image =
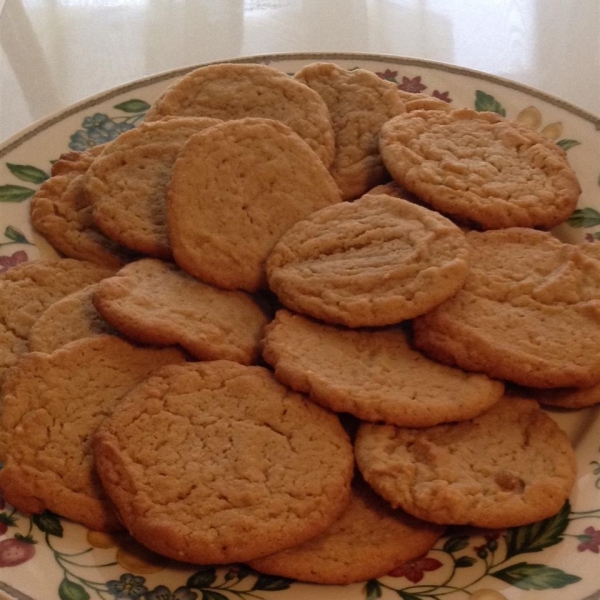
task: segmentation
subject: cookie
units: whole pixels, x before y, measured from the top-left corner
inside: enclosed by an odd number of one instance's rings
[[[98,426],[111,412],[122,396],[154,370],[168,364],[185,361],[183,355],[175,349],[152,349],[135,347],[120,339],[109,335],[75,341],[52,354],[30,353],[21,357],[7,375],[2,390],[2,411],[0,415],[0,452],[4,465],[0,473],[0,487],[6,500],[17,509],[31,514],[49,510],[96,530],[113,530],[122,528],[116,515],[107,501],[94,470],[90,438]]]
[[[258,347],[267,318],[257,303],[248,295],[242,292],[222,290],[201,282],[186,273],[173,264],[154,259],[143,259],[124,267],[116,275],[101,282],[94,296],[94,304],[102,316],[126,336],[141,342],[162,345],[179,344],[200,360],[225,359],[247,364],[255,361],[258,355]]]
[[[55,302],[47,308],[35,322],[29,333],[29,350],[33,352],[40,352],[51,353],[72,341],[83,338],[104,334],[118,335],[115,329],[97,312],[92,302],[92,297],[99,284],[92,284]]]
[[[120,267],[132,257],[129,251],[102,234],[95,225],[92,214],[92,209],[84,189],[85,173],[91,162],[80,156],[79,161],[65,161],[73,168],[69,172],[66,166],[61,166],[58,170],[61,174],[52,176],[49,180],[45,181],[31,199],[30,214],[32,225],[59,251],[67,257],[85,260],[116,268]]]
[[[564,150],[526,126],[506,119],[496,114],[465,109],[452,111],[415,110],[391,119],[381,128],[380,149],[384,164],[396,181],[444,214],[477,224],[485,229],[520,227],[552,228],[566,220],[575,208],[581,190],[576,175],[570,167]]]
[[[524,386],[544,388],[561,387],[589,387],[600,381],[600,262],[582,252],[580,246],[562,243],[548,233],[522,228],[513,228],[501,231],[471,232],[466,236],[471,250],[471,268],[465,285],[455,296],[414,321],[414,340],[417,347],[436,359],[469,370],[484,372],[493,378],[504,379]]]
[[[540,410],[536,402],[514,397],[506,397],[485,413],[471,421],[422,429],[398,428],[388,425],[362,424],[355,443],[355,451],[358,467],[369,484],[395,507],[401,507],[410,514],[434,523],[469,525],[488,528],[500,528],[520,526],[547,518],[557,513],[566,501],[575,479],[576,467],[574,452],[566,435],[550,417]]]
[[[309,394],[312,400],[337,412],[350,413],[364,421],[380,421],[406,427],[426,427],[445,422],[471,419],[489,408],[500,399],[504,391],[503,384],[478,374],[471,374],[434,362],[411,348],[407,331],[399,326],[372,330],[350,330],[327,325],[280,309],[275,319],[266,329],[263,344],[263,357],[274,368],[276,378],[293,389]]]
[[[304,67],[295,75],[296,79],[317,92],[327,104],[335,136],[335,157],[329,170],[342,193],[342,199],[347,200],[358,198],[378,183],[385,181],[388,176],[379,153],[378,138],[381,127],[387,120],[405,112],[405,103],[399,93],[396,85],[379,77],[374,73],[361,69],[349,71],[331,63],[313,63]]]
[[[353,467],[352,447],[337,417],[277,383],[268,370],[225,361],[214,361],[165,368],[132,391],[95,436],[94,451],[98,473],[126,528],[135,539],[155,552],[179,560],[202,564],[213,564],[251,560],[306,541],[331,525],[343,511],[348,503]]]
[[[86,194],[93,207],[93,218],[96,225],[107,237],[136,252],[162,258],[170,258],[171,252],[167,231],[166,200],[166,189],[170,179],[172,166],[183,143],[192,135],[218,123],[215,119],[198,118],[171,120],[148,125],[139,131],[132,130],[119,137],[93,163],[87,173],[84,185]]]
[[[154,104],[146,114],[145,121],[153,121],[170,115],[211,117],[227,121],[251,117],[273,119],[283,122],[296,132],[315,152],[326,167],[332,165],[335,149],[335,138],[326,104],[317,93],[293,78],[271,67],[254,64],[216,64],[196,69],[171,86]]]
[[[87,170],[95,158],[99,155],[107,148],[109,144],[101,144],[92,147],[84,151],[71,151],[61,154],[58,160],[53,163],[51,169],[51,177],[73,173],[84,174]]]
[[[541,390],[529,388],[525,393],[527,397],[531,397],[539,403],[550,408],[577,409],[586,408],[600,404],[600,382],[590,387],[582,388],[558,388]]]
[[[88,262],[71,259],[49,259],[20,264],[0,275],[0,382],[7,368],[14,364],[18,356],[28,351],[28,339],[31,328],[39,316],[54,302],[74,292],[113,274],[115,270]]]
[[[275,242],[293,224],[322,207],[341,202],[337,186],[323,165],[306,144],[287,126],[277,121],[251,118],[223,123],[194,136],[184,145],[175,164],[168,191],[168,224],[175,261],[186,271],[204,281],[221,288],[254,291],[266,286],[264,263]]]
[[[464,235],[452,222],[435,212],[392,196],[367,194],[355,202],[337,204],[314,213],[295,225],[280,238],[266,262],[269,287],[287,307],[330,323],[342,324],[350,327],[377,326],[392,324],[423,314],[453,295],[462,287],[469,269],[469,253]]]
[[[385,575],[404,562],[415,559],[428,552],[443,533],[443,528],[414,519],[402,511],[394,510],[364,484],[353,484],[348,508],[334,524],[320,535],[298,546],[250,562],[249,566],[260,572],[313,583],[345,585],[355,582],[371,580]]]

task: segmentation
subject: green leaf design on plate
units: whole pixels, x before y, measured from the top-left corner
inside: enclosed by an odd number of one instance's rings
[[[399,590],[397,590],[399,595],[402,600],[421,600],[423,597]]]
[[[562,541],[562,536],[569,522],[570,506],[568,500],[563,506],[560,512],[554,516],[544,520],[525,526],[509,529],[505,536],[507,548],[506,560],[521,553],[537,552],[554,545]]]
[[[187,587],[199,589],[209,587],[214,583],[217,578],[216,569],[213,567],[206,567],[197,571],[192,575],[188,578],[186,585]]]
[[[453,536],[448,539],[443,546],[443,550],[448,553],[452,553],[457,552],[464,549],[468,546],[469,540],[468,536]]]
[[[575,228],[585,228],[600,225],[600,212],[590,207],[587,207],[582,209],[576,209],[567,220],[567,224]]]
[[[82,586],[69,580],[64,578],[61,583],[58,590],[60,599],[63,600],[89,600],[90,596]]]
[[[502,116],[506,116],[506,111],[504,107],[491,95],[487,94],[480,90],[476,90],[475,107],[476,111],[494,112],[499,114]]]
[[[477,562],[475,558],[467,556],[463,556],[457,559],[456,559],[454,564],[456,568],[466,568],[471,566]]]
[[[573,147],[581,144],[582,143],[572,139],[562,139],[557,142],[557,145],[566,151]]]
[[[33,523],[43,532],[58,537],[63,537],[63,528],[57,516],[49,512],[45,512],[41,514],[33,516]]]
[[[377,580],[369,580],[366,584],[363,590],[364,591],[366,600],[376,600],[382,597],[382,593],[381,586]],[[400,595],[403,592],[399,592]]]
[[[151,107],[147,102],[137,99],[131,99],[124,102],[114,106],[114,108],[125,112],[132,113],[138,113],[147,111]]]
[[[524,590],[535,590],[558,589],[577,582],[582,578],[564,572],[562,570],[539,564],[532,564],[521,562],[510,566],[496,572],[489,574],[507,583]]]
[[[260,574],[251,590],[278,591],[288,589],[292,583],[291,579],[280,577],[266,575]]]
[[[18,203],[28,199],[35,194],[35,190],[21,186],[13,185],[4,185],[0,187],[0,202]]]
[[[226,596],[216,591],[212,590],[202,590],[202,600],[228,600],[230,599]]]
[[[18,229],[10,225],[6,227],[4,232],[4,236],[10,240],[16,243],[29,243],[27,239],[23,233]]]
[[[30,165],[20,165],[9,163],[6,164],[11,173],[16,176],[20,180],[36,184],[40,184],[47,180],[50,177],[47,173],[40,169]]]

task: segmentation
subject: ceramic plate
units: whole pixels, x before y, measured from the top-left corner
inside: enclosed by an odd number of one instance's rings
[[[307,585],[280,578],[261,576],[241,565],[218,568],[174,564],[146,553],[128,540],[99,535],[48,513],[31,517],[20,514],[7,505],[0,504],[0,595],[11,600],[133,600],[333,600],[416,599],[539,600],[599,600],[600,502],[600,408],[575,412],[551,413],[571,437],[578,456],[578,478],[569,502],[556,517],[530,526],[500,531],[451,530],[428,555],[412,561],[382,578],[345,587]],[[428,61],[372,55],[311,55],[276,55],[245,58],[240,62],[260,62],[292,74],[308,62],[331,60],[346,68],[363,67],[394,83],[402,90],[431,94],[456,106],[495,112],[526,123],[565,149],[583,188],[578,208],[567,222],[555,231],[566,242],[600,241],[600,119],[562,101],[535,90],[488,75]],[[29,199],[49,174],[51,163],[64,151],[85,149],[110,140],[141,121],[151,102],[170,84],[190,69],[184,69],[143,79],[88,99],[36,124],[0,147],[0,273],[20,262],[55,253],[31,228],[28,217]]]

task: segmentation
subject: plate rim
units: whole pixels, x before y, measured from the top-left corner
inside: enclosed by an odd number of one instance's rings
[[[26,128],[14,134],[0,144],[0,159],[40,133],[76,113],[116,96],[175,77],[184,75],[194,69],[210,65],[230,63],[243,64],[272,60],[351,60],[401,64],[408,66],[420,66],[490,82],[524,93],[567,111],[592,124],[600,132],[600,117],[580,107],[557,96],[507,78],[474,69],[433,60],[390,54],[347,52],[275,52],[222,59],[179,67],[149,75],[109,88],[78,101],[37,120]]]

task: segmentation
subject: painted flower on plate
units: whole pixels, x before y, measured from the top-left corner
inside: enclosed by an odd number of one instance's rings
[[[138,599],[148,591],[145,585],[145,578],[143,577],[136,576],[130,573],[126,573],[121,575],[119,580],[111,580],[106,583],[109,593],[111,593],[116,600],[125,599]]]
[[[600,530],[596,530],[594,527],[590,526],[585,529],[583,535],[577,536],[580,542],[580,543],[577,547],[578,551],[581,552],[588,550],[596,554],[600,553]]]
[[[194,592],[185,587],[181,587],[172,592],[165,586],[160,585],[153,590],[147,593],[145,597],[146,600],[196,600],[198,595]]]
[[[436,570],[442,566],[442,563],[436,559],[425,556],[414,560],[408,561],[391,571],[388,575],[395,577],[405,577],[414,583],[417,583],[423,579],[425,572]]]
[[[6,271],[10,268],[24,262],[28,262],[28,257],[26,251],[20,250],[11,255],[5,256],[0,256],[0,274]]]
[[[92,116],[85,117],[82,123],[83,129],[78,130],[71,136],[69,146],[73,150],[82,151],[95,146],[115,139],[120,133],[134,128],[134,124],[127,122],[116,122],[107,115],[103,113],[97,113]]]

